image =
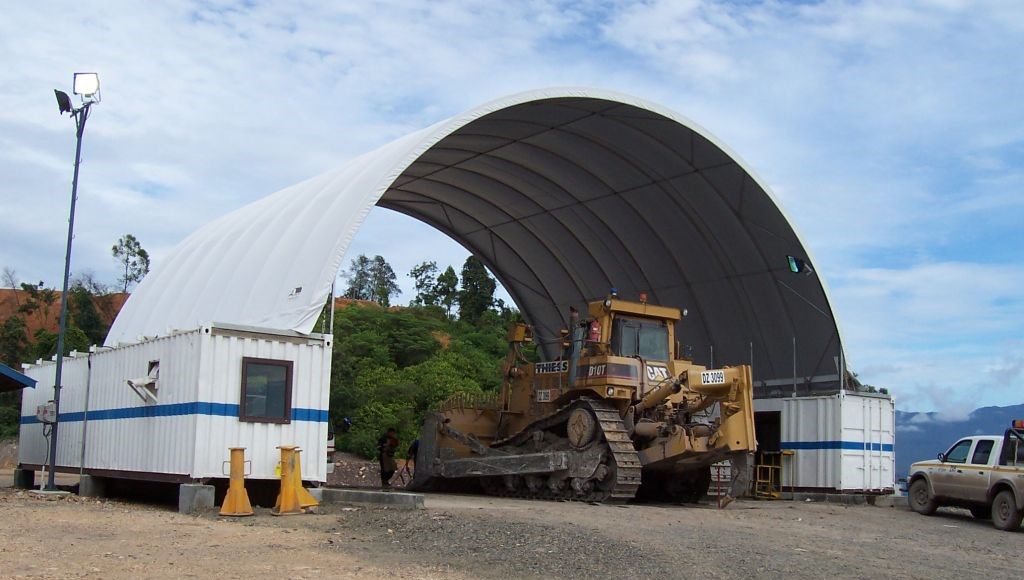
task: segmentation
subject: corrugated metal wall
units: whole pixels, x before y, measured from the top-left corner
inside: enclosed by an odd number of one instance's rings
[[[794,485],[798,488],[844,491],[891,491],[894,487],[894,409],[892,399],[846,392],[829,396],[755,400],[755,412],[781,411],[781,447],[794,453],[783,458],[783,480],[785,488]]]
[[[252,459],[252,478],[275,478],[279,444],[299,445],[303,450],[303,479],[315,481],[326,480],[326,447],[330,368],[330,342],[317,339],[209,327],[93,353],[88,415],[84,406],[89,357],[65,358],[58,442],[57,465],[65,467],[80,467],[83,429],[86,433],[85,468],[188,476],[194,478],[223,477],[222,462],[227,460],[229,446],[247,447],[247,459]],[[242,423],[237,416],[241,390],[241,369],[244,356],[294,361],[291,424]],[[52,398],[55,364],[51,362],[29,368],[25,373],[39,381],[38,388],[24,390],[19,453],[20,463],[45,464],[47,451],[42,425],[34,420],[36,406]],[[146,376],[151,361],[160,361],[158,402],[144,402],[127,384],[128,379]]]
[[[326,481],[327,411],[328,407],[331,355],[330,348],[319,341],[258,338],[246,333],[236,333],[216,329],[203,336],[205,356],[199,378],[200,390],[210,402],[238,405],[240,400],[242,357],[253,357],[293,361],[292,423],[286,425],[242,422],[235,416],[202,415],[198,417],[194,477],[221,477],[222,461],[227,458],[228,447],[237,446],[247,447],[246,458],[252,461],[250,478],[272,479],[277,477],[275,470],[280,457],[279,445],[296,445],[302,448],[302,478],[311,481]]]
[[[851,395],[847,394],[842,400],[842,430],[841,437],[843,441],[863,441],[867,443],[863,449],[851,449],[846,447],[842,448],[842,489],[860,489],[869,490],[892,489],[895,481],[894,430],[895,426],[894,405],[892,399]]]
[[[42,365],[30,367],[24,373],[38,381],[36,388],[25,388],[22,393],[22,417],[19,433],[19,463],[44,464],[48,462],[47,456],[48,450],[47,443],[44,438],[43,425],[36,422],[26,423],[27,419],[35,417],[36,407],[52,400],[55,370],[55,365],[49,362]],[[86,360],[82,358],[72,359],[65,359],[63,370],[62,412],[68,409],[82,410],[87,369]],[[81,423],[60,424],[60,439],[58,447],[58,465],[71,466],[79,466],[81,431]],[[69,432],[66,436],[64,430]]]
[[[795,473],[796,487],[818,487],[841,489],[840,458],[835,448],[828,448],[840,439],[840,409],[838,397],[809,397],[803,398],[785,399],[782,415],[782,448],[793,450],[795,455],[787,457],[784,463],[794,462],[795,467],[787,465],[785,471],[791,474]]]
[[[64,360],[58,442],[57,465],[79,467],[82,449],[82,436],[85,431],[85,468],[186,475],[191,471],[195,436],[195,415],[189,413],[197,399],[197,383],[200,354],[200,331],[191,331],[112,349],[103,349],[91,355]],[[42,424],[24,424],[27,417],[35,414],[35,405],[44,403],[52,397],[55,363],[50,362],[31,368],[26,372],[41,382],[32,397],[33,401],[23,401],[22,439],[32,447],[20,449],[20,461],[27,463],[44,463],[46,450],[42,441]],[[160,361],[160,373],[157,403],[145,402],[127,385],[127,380],[146,376],[151,361]],[[89,405],[86,413],[85,399],[87,379],[89,383]],[[90,378],[88,365],[92,366]]]

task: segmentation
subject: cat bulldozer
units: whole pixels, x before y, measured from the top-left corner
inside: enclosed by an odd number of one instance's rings
[[[614,295],[588,303],[588,317],[570,310],[570,327],[561,331],[562,356],[554,361],[530,362],[528,356],[534,337],[529,325],[514,324],[508,333],[509,350],[503,365],[504,382],[500,392],[489,396],[455,396],[424,418],[411,488],[422,490],[472,491],[481,489],[488,494],[513,497],[596,502],[625,502],[637,497],[660,501],[696,502],[708,493],[712,465],[728,458],[732,463],[730,498],[746,490],[746,458],[755,448],[751,368],[745,365],[708,369],[679,354],[673,331],[684,313],[674,308],[622,299]]]

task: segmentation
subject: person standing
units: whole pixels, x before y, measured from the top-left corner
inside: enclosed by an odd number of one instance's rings
[[[378,457],[380,469],[382,488],[387,489],[391,488],[390,481],[397,470],[397,464],[394,456],[399,444],[396,428],[389,428],[384,435],[380,437],[377,443]]]
[[[410,445],[407,452],[407,466],[410,462],[415,469],[415,463],[417,458],[419,443],[419,439],[414,439]]]

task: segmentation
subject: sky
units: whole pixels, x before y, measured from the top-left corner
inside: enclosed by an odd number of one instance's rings
[[[72,72],[99,71],[103,95],[88,121],[84,142],[72,270],[113,282],[118,274],[109,249],[120,236],[132,232],[158,263],[186,235],[217,217],[413,131],[503,95],[549,86],[581,85],[628,93],[663,105],[699,123],[738,154],[772,190],[815,258],[815,269],[827,282],[843,333],[849,366],[867,383],[891,389],[901,410],[934,411],[954,419],[979,406],[1024,403],[1024,80],[1024,3],[946,0],[785,2],[777,1],[431,1],[344,2],[176,1],[79,3],[42,1],[8,3],[0,26],[0,266],[14,268],[21,280],[60,286],[75,145],[73,120],[58,114],[52,89],[70,90]],[[349,251],[386,257],[400,275],[403,303],[412,299],[408,269],[427,258],[458,269],[468,253],[444,236],[412,219],[375,208]]]

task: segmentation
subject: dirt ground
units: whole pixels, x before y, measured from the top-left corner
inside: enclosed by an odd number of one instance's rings
[[[8,488],[0,490],[0,578],[225,578],[272,577],[307,578],[598,578],[698,576],[702,578],[887,578],[1018,577],[1024,566],[1024,533],[1002,533],[958,510],[927,518],[902,509],[785,502],[738,502],[721,511],[709,506],[598,506],[575,503],[539,502],[456,495],[429,495],[426,509],[417,511],[324,505],[318,514],[276,518],[261,508],[253,518],[225,519],[213,512],[198,516],[180,515],[170,506],[77,498],[45,500]]]
[[[327,476],[327,484],[332,487],[360,487],[379,488],[381,484],[380,479],[380,471],[378,462],[367,460],[353,454],[338,452],[335,456],[335,470]],[[411,477],[408,472],[404,470],[405,460],[397,459],[399,470],[392,478],[391,483],[393,487],[399,488],[404,487]]]
[[[18,459],[18,445],[16,439],[4,439],[0,441],[0,469],[6,469],[15,467]]]

